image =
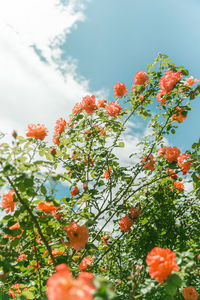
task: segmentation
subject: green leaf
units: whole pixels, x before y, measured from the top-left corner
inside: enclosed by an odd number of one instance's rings
[[[119,142],[118,146],[123,148],[125,146],[124,142]]]
[[[148,223],[148,219],[147,218],[143,218],[145,219],[141,220],[141,224],[144,225],[147,223]]]
[[[173,274],[169,277],[167,282],[172,285],[177,285],[175,286],[180,287],[182,283],[182,280],[177,274]]]
[[[172,284],[167,283],[167,285],[165,289],[166,289],[166,293],[171,296],[177,295],[176,294],[177,290],[177,286]]]
[[[41,191],[45,196],[47,193],[47,191],[44,185],[42,185],[41,187]]]

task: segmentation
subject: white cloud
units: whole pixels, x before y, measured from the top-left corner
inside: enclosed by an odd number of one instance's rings
[[[84,7],[79,0],[69,0],[66,4],[62,4],[57,0],[24,0],[14,1],[8,0],[6,1],[0,1],[0,82],[1,86],[0,93],[1,108],[0,113],[0,130],[8,134],[14,129],[18,130],[20,134],[24,134],[28,123],[40,123],[44,124],[52,131],[56,120],[61,117],[67,118],[74,104],[79,101],[87,94],[96,93],[90,90],[88,80],[84,78],[76,72],[76,65],[70,59],[66,62],[62,62],[61,57],[60,47],[66,39],[72,28],[79,21],[84,21]],[[47,63],[42,62],[31,45],[33,45],[40,50]],[[102,96],[103,91],[97,91],[96,95]],[[61,67],[65,72],[60,72]]]

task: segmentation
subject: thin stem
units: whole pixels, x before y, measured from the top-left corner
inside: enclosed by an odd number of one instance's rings
[[[8,177],[10,176],[5,175],[5,176],[7,180],[11,186],[15,191],[15,193],[19,201],[25,208],[28,212],[33,222],[37,228],[39,234],[41,238],[41,239],[46,247],[52,260],[54,267],[56,266],[56,263],[51,251],[51,249],[45,237],[42,232],[39,224],[35,215],[34,215],[29,207],[26,202],[22,198],[14,185],[14,184],[10,178]]]

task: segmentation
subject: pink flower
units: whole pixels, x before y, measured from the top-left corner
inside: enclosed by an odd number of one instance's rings
[[[145,84],[149,79],[149,78],[146,72],[144,71],[137,71],[135,74],[134,81],[136,85],[145,85]]]
[[[118,102],[111,102],[107,107],[106,105],[106,109],[109,115],[115,118],[116,118],[121,111],[122,109],[122,107],[120,107]]]
[[[97,110],[96,99],[94,95],[91,96],[91,97],[87,95],[88,96],[83,97],[83,99],[81,103],[82,108],[86,111],[87,114],[91,114],[93,113],[96,108]]]
[[[121,83],[117,82],[114,86],[114,94],[118,97],[123,97],[127,92],[128,91],[124,83]]]

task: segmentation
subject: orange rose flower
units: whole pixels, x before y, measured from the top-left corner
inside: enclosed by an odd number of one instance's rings
[[[165,145],[164,147],[159,149],[158,152],[158,156],[163,156],[164,153],[165,155],[165,153],[167,149],[167,148]]]
[[[107,236],[102,236],[101,239],[103,243],[103,245],[110,245],[110,241],[108,240],[112,237],[109,235],[105,235]]]
[[[135,92],[135,85],[132,85],[131,88],[132,92]]]
[[[149,78],[146,72],[144,71],[137,71],[135,74],[134,81],[136,85],[145,85],[145,84],[149,79]]]
[[[97,110],[96,99],[94,95],[91,96],[91,97],[87,95],[88,96],[83,97],[81,104],[82,108],[86,111],[87,114],[91,114],[93,113],[96,108]]]
[[[188,86],[188,87],[193,85],[199,80],[196,79],[194,80],[193,76],[188,77],[190,78],[186,78],[185,77],[186,83],[187,81],[186,86]]]
[[[167,99],[166,97],[162,97],[163,95],[167,95],[166,94],[164,90],[159,90],[157,95],[156,96],[157,101],[161,103],[161,105],[165,104],[165,103]],[[161,96],[162,98],[160,101]]]
[[[86,271],[88,266],[89,265],[93,263],[94,259],[91,258],[91,256],[87,256],[83,258],[80,264],[80,271]]]
[[[64,227],[63,229],[67,231],[68,239],[69,237],[70,244],[64,242],[62,243],[72,248],[73,248],[78,251],[84,248],[86,244],[88,241],[89,236],[88,232],[88,228],[84,225],[80,226],[75,222],[71,222],[69,225],[69,226]]]
[[[177,160],[177,159],[181,152],[177,147],[167,147],[165,154],[166,159],[170,162],[178,161]]]
[[[118,97],[123,97],[127,92],[128,91],[124,83],[117,82],[114,86],[114,95],[116,95]]]
[[[98,100],[97,105],[99,108],[105,108],[106,104],[105,103],[105,99],[101,99],[103,100]]]
[[[180,108],[181,107],[176,107],[177,111],[177,113],[173,115],[172,116],[170,119],[172,121],[182,123],[187,117],[182,114],[183,111],[186,111]]]
[[[165,249],[158,247],[154,247],[148,254],[146,260],[147,265],[149,266],[149,273],[151,277],[156,279],[159,283],[161,283],[169,277],[173,270],[174,271],[179,271],[179,267],[178,266],[175,262],[176,254],[169,249]]]
[[[14,298],[16,298],[15,292],[16,293],[17,293],[21,294],[22,292],[20,289],[20,287],[23,285],[21,284],[16,284],[12,285],[9,289],[9,291],[8,295],[10,295]],[[14,292],[13,290],[14,288]]]
[[[185,153],[181,155],[177,158],[177,160],[179,167],[187,172],[190,170],[190,165],[191,167],[192,162],[191,160],[187,160],[190,156],[190,154],[187,154]]]
[[[199,295],[198,293],[193,286],[188,286],[190,287],[187,287],[183,289],[183,293],[182,294],[185,300],[197,300]]]
[[[61,118],[56,121],[56,126],[54,128],[53,143],[57,145],[59,145],[60,141],[59,142],[59,137],[62,132],[64,132],[65,127],[67,124],[67,122],[63,119]]]
[[[161,90],[165,91],[165,93],[167,93],[171,92],[174,87],[178,81],[179,81],[181,77],[181,73],[180,72],[176,72],[176,73],[172,71],[165,71],[164,75],[165,76],[161,77],[160,82],[160,86]]]
[[[71,196],[76,196],[79,192],[79,190],[77,186],[75,186],[75,188],[70,192],[71,194]]]
[[[38,125],[29,124],[28,127],[27,131],[29,131],[26,134],[27,137],[31,137],[36,139],[40,139],[43,140],[46,136],[48,131],[47,128],[44,127],[44,125],[36,124]]]
[[[18,229],[20,229],[20,225],[18,221],[17,223],[16,223],[8,228],[11,230]]]
[[[179,181],[175,181],[177,182],[174,182],[174,186],[179,192],[183,192],[184,190],[184,184]]]
[[[112,168],[110,167],[108,167],[104,172],[104,177],[107,179],[109,179],[111,172]]]
[[[129,209],[129,213],[131,217],[131,219],[133,219],[135,221],[139,220],[138,219],[138,218],[142,212],[140,208],[140,204],[137,208],[135,207],[131,207],[130,211]]]
[[[28,256],[27,255],[22,253],[22,255],[21,253],[17,259],[17,261],[22,260],[28,259],[27,258]]]
[[[82,112],[82,107],[80,103],[76,103],[72,111],[73,114],[76,114]]]
[[[173,169],[166,169],[165,172],[167,174],[169,174],[171,178],[176,179],[177,179],[177,173],[176,175]]]
[[[147,155],[144,156],[142,160],[142,165],[144,165],[144,168],[147,168],[151,170],[152,172],[154,170],[154,166],[155,162],[153,159],[154,158],[152,154],[151,153],[148,159],[149,160],[151,161],[149,162],[145,161],[147,160]],[[146,163],[145,165],[143,164]]]
[[[132,230],[130,229],[133,224],[133,222],[129,217],[127,214],[126,216],[121,218],[120,225],[121,230],[125,232],[129,232]]]
[[[37,207],[39,209],[46,213],[52,213],[56,211],[57,210],[57,206],[56,208],[52,203],[48,202],[42,202],[38,204]]]
[[[139,97],[141,102],[142,101],[144,100],[144,95],[140,95]]]
[[[106,105],[106,109],[109,115],[115,118],[116,118],[121,111],[122,109],[122,107],[120,107],[118,102],[111,102],[107,107]]]
[[[3,208],[6,209],[6,213],[9,213],[10,211],[13,212],[15,207],[15,202],[13,201],[13,197],[15,193],[15,191],[13,190],[9,190],[7,193],[3,194],[2,205]]]
[[[80,273],[76,280],[74,279],[73,278],[71,273],[67,265],[63,264],[56,266],[56,273],[55,273],[48,279],[47,284],[47,296],[48,300],[90,300],[94,299],[92,294],[95,289],[94,285],[93,284],[94,275],[92,273],[88,273],[84,272]]]

